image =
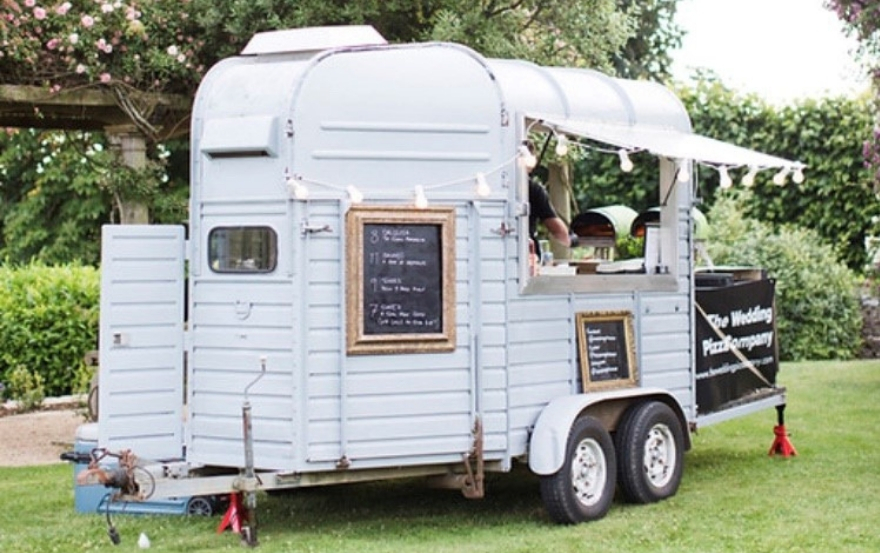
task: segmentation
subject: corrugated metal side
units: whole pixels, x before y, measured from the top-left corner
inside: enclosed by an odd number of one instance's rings
[[[498,232],[506,218],[508,206],[502,202],[483,202],[479,207],[479,220],[472,224],[477,236],[471,241],[477,245],[472,251],[476,272],[470,273],[470,283],[477,289],[472,295],[470,304],[475,310],[474,333],[478,336],[479,346],[477,362],[478,376],[475,387],[478,395],[478,407],[482,418],[484,435],[484,453],[487,459],[505,459],[509,445],[508,428],[510,417],[508,410],[508,362],[512,358],[508,346],[507,304],[506,300],[507,240]]]
[[[456,462],[470,447],[474,413],[472,402],[473,371],[468,316],[468,277],[467,210],[459,207],[456,219],[456,350],[450,353],[346,356],[341,324],[345,321],[345,304],[341,262],[344,258],[341,233],[318,234],[309,238],[306,307],[306,335],[307,398],[305,406],[306,428],[306,470],[325,470],[344,458],[355,468]],[[341,224],[338,203],[311,205],[308,216],[311,225],[337,227]]]
[[[296,454],[299,384],[293,375],[297,374],[295,319],[296,292],[293,285],[291,235],[291,210],[285,178],[290,146],[286,115],[295,83],[308,60],[279,60],[266,64],[255,58],[233,58],[216,65],[202,82],[194,105],[192,137],[192,188],[190,222],[190,308],[189,331],[187,459],[194,463],[232,467],[244,466],[242,411],[245,388],[261,374],[261,358],[266,359],[266,374],[249,390],[248,399],[252,406],[255,464],[262,469],[293,470]],[[208,238],[212,229],[217,227],[269,226],[278,236],[277,268],[268,274],[214,273],[208,265]]]
[[[656,387],[669,391],[684,409],[685,417],[693,417],[694,398],[693,387],[693,334],[692,245],[691,196],[687,187],[675,186],[668,199],[669,205],[663,216],[676,216],[675,257],[672,262],[678,265],[674,268],[678,284],[678,292],[664,293],[645,292],[640,295],[637,306],[638,311],[636,328],[640,377],[640,385],[647,387]],[[661,182],[672,182],[672,167],[667,163],[661,163]]]
[[[553,399],[578,393],[581,388],[575,320],[575,313],[589,311],[636,311],[636,296],[632,294],[599,294],[571,296],[557,294],[525,296],[510,302],[509,339],[509,369],[510,455],[515,457],[527,452],[530,432],[543,408]]]
[[[101,314],[100,327],[99,446],[115,451],[130,449],[144,459],[180,458],[183,451],[183,357],[184,232],[181,226],[108,225],[102,228]]]
[[[200,274],[191,283],[192,310],[189,321],[191,336],[189,368],[189,423],[187,429],[188,457],[192,462],[223,466],[244,466],[244,455],[241,414],[245,388],[261,375],[261,358],[266,359],[266,373],[250,390],[248,399],[252,406],[255,458],[257,468],[285,470],[293,466],[295,454],[297,385],[295,379],[294,296],[288,251],[281,239],[291,233],[286,201],[268,201],[246,203],[213,200],[202,203],[200,223],[203,244],[211,229],[217,226],[256,225],[272,227],[279,236],[279,257],[277,270],[268,274],[218,274],[210,270],[204,253],[192,262],[201,266]]]
[[[677,217],[673,235],[663,236],[662,247],[670,249],[670,257],[664,258],[670,263],[677,285],[675,291],[599,291],[587,294],[542,294],[520,295],[522,269],[516,265],[515,246],[511,245],[511,256],[508,274],[509,314],[509,381],[510,455],[517,456],[527,452],[530,432],[544,406],[554,398],[579,393],[582,389],[575,319],[577,313],[595,311],[629,311],[633,316],[639,386],[666,389],[679,401],[687,417],[693,416],[692,319],[690,193],[686,186],[676,186],[671,190],[661,190],[660,194],[668,203],[663,217]],[[660,162],[661,183],[672,183],[672,165],[667,162]],[[594,277],[585,275],[577,278],[589,279]]]
[[[456,349],[448,353],[346,355],[345,325],[345,232],[315,233],[306,239],[303,327],[305,379],[304,464],[299,470],[326,470],[342,459],[354,468],[457,462],[472,446],[472,427],[484,401],[493,407],[484,423],[492,427],[490,442],[496,451],[504,450],[506,433],[503,386],[504,292],[483,285],[475,275],[491,271],[502,285],[505,240],[489,231],[498,228],[503,215],[513,149],[500,126],[504,113],[498,87],[480,58],[464,48],[448,45],[423,45],[414,47],[334,52],[316,61],[304,75],[293,102],[293,172],[311,192],[307,216],[310,225],[344,229],[345,191],[350,184],[363,194],[365,205],[411,205],[415,185],[423,185],[431,206],[456,206]],[[492,190],[485,210],[499,220],[488,224],[471,202],[478,172],[483,172]],[[476,351],[488,338],[493,343],[486,356]],[[491,323],[489,331],[476,335],[484,317]],[[488,382],[495,386],[492,393],[477,390]],[[490,302],[485,306],[477,298],[485,290]],[[482,247],[485,257],[475,254]]]
[[[693,404],[691,389],[691,333],[690,322],[689,295],[685,293],[673,294],[645,294],[640,301],[641,315],[638,319],[640,382],[642,386],[662,388],[670,392],[688,413],[689,406]]]

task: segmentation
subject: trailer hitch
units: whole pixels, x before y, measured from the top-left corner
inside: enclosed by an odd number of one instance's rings
[[[82,486],[91,485],[101,485],[119,490],[114,495],[114,499],[131,499],[139,501],[147,498],[152,492],[146,493],[141,489],[141,485],[137,480],[135,473],[138,468],[137,457],[129,450],[124,450],[118,453],[114,453],[104,449],[94,449],[89,455],[90,459],[88,468],[79,473],[76,477],[77,484]],[[117,459],[117,465],[113,467],[103,467],[99,463],[108,457]],[[152,475],[148,475],[151,480]]]
[[[88,468],[76,475],[76,481],[79,486],[99,485],[118,490],[107,494],[109,499],[106,504],[105,511],[107,526],[107,534],[111,542],[115,545],[121,544],[121,537],[111,518],[110,511],[110,503],[117,501],[142,501],[152,495],[153,489],[146,493],[142,490],[142,482],[138,482],[136,475],[138,468],[138,458],[129,450],[124,450],[118,453],[111,452],[105,449],[97,448],[91,451],[86,458],[85,454],[72,452],[63,454],[61,459],[77,462],[89,461]],[[115,467],[103,467],[98,463],[107,458],[114,458],[118,461]],[[153,477],[149,472],[141,469],[149,481],[156,485]]]

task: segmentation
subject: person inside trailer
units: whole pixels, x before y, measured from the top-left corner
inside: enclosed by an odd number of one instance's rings
[[[572,242],[567,224],[559,217],[552,205],[547,191],[539,178],[547,175],[547,167],[537,166],[532,172],[529,179],[529,233],[536,256],[540,259],[542,254],[538,237],[538,223],[543,224],[552,239],[562,245],[569,247]]]

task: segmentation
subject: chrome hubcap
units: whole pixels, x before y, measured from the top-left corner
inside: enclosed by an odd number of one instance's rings
[[[579,502],[586,506],[591,506],[595,504],[601,499],[603,490],[608,477],[607,464],[605,456],[599,443],[592,439],[584,439],[577,445],[571,467],[571,473],[572,487]]]
[[[644,457],[644,468],[648,481],[655,487],[659,488],[668,484],[672,478],[675,469],[676,455],[676,447],[674,437],[670,428],[664,424],[657,424],[649,430],[645,444]]]

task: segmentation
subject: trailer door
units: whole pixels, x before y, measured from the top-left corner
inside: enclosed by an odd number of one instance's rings
[[[99,406],[99,446],[114,451],[129,449],[141,458],[154,459],[180,458],[183,452],[184,344],[184,267],[185,247],[184,228],[179,226],[159,226],[122,225],[102,227],[102,235]]]

